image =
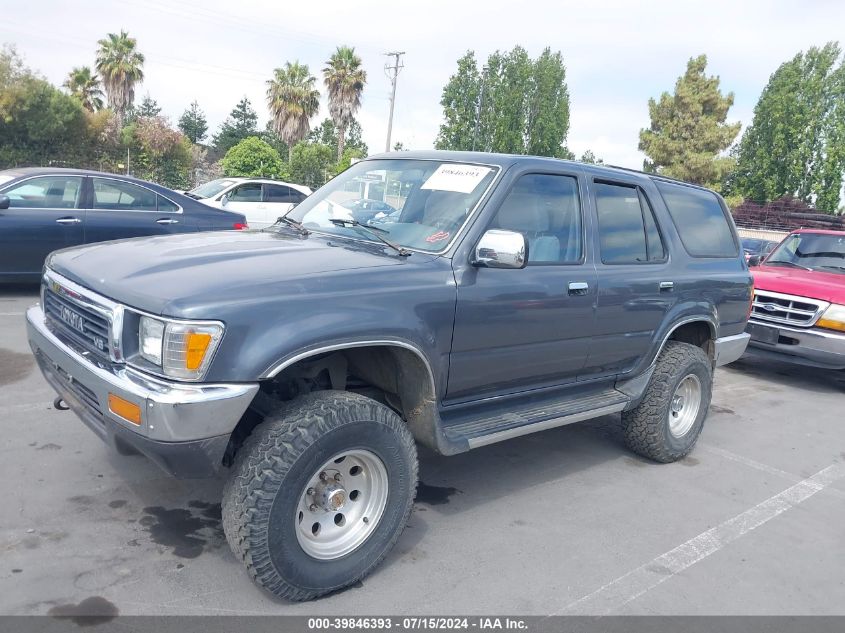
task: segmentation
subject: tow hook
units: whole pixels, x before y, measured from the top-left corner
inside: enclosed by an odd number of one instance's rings
[[[61,397],[57,397],[53,402],[53,406],[56,410],[65,411],[70,409]]]

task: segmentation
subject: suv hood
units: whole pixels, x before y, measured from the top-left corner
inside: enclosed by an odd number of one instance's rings
[[[63,250],[51,254],[47,264],[49,268],[79,284],[123,304],[157,314],[173,316],[197,316],[195,310],[228,300],[260,299],[270,292],[301,292],[319,287],[317,276],[340,274],[346,271],[401,265],[408,259],[431,260],[430,256],[415,253],[412,258],[404,258],[380,244],[312,234],[304,238],[292,232],[247,232],[223,231],[120,240]]]
[[[764,265],[750,269],[754,278],[755,288],[821,300],[833,303],[845,304],[845,274],[832,273],[815,270],[810,271],[782,266],[768,266]]]

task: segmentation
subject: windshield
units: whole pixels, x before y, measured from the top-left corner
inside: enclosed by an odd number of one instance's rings
[[[301,203],[288,214],[288,218],[301,222],[307,229],[359,239],[378,240],[359,229],[336,221],[341,220],[356,221],[363,225],[377,226],[382,236],[394,243],[412,249],[431,252],[442,251],[462,228],[499,170],[495,167],[438,161],[403,159],[383,159],[362,162],[355,164]],[[355,202],[362,199],[384,203],[379,209],[363,208]]]
[[[209,198],[213,197],[228,187],[234,184],[237,181],[226,179],[217,179],[199,186],[187,193],[189,193],[198,198]]]
[[[799,233],[788,236],[772,254],[765,261],[766,265],[777,265],[781,264],[798,266],[809,269],[820,269],[828,272],[845,273],[845,232],[841,235],[813,233]]]

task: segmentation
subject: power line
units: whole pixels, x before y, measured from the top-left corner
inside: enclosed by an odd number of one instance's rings
[[[389,52],[384,54],[388,57],[393,57],[394,61],[392,66],[387,63],[385,65],[385,71],[391,81],[392,87],[390,102],[390,108],[386,144],[385,152],[389,152],[391,148],[390,146],[391,140],[396,91],[397,80],[399,72],[405,67],[400,60],[401,56],[405,54],[404,50],[403,52]]]

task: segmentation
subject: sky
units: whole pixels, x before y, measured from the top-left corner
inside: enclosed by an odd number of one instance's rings
[[[389,2],[378,0],[296,2],[249,0],[230,1],[216,0],[3,0],[0,42],[14,44],[29,66],[59,86],[73,66],[94,65],[97,40],[122,28],[137,39],[139,49],[146,57],[144,83],[136,89],[136,103],[149,92],[173,123],[194,99],[206,113],[212,133],[244,95],[258,112],[261,129],[270,116],[266,106],[266,83],[275,68],[295,59],[307,64],[323,90],[321,69],[337,45],[351,45],[362,58],[368,79],[358,117],[371,153],[385,149],[390,87],[384,68],[389,51],[404,51],[404,68],[399,76],[392,142],[402,142],[407,149],[431,149],[441,121],[440,95],[460,56],[472,49],[481,61],[491,52],[521,45],[534,57],[547,46],[563,55],[571,101],[571,123],[566,145],[579,156],[588,148],[609,164],[642,169],[643,154],[637,150],[639,129],[648,126],[648,99],[672,90],[688,59],[703,53],[708,56],[708,73],[720,76],[723,92],[733,92],[736,99],[728,120],[750,124],[755,104],[772,71],[799,51],[845,37],[845,3],[840,0],[695,2],[680,0],[578,2],[556,1]],[[311,122],[314,127],[328,114],[324,97],[319,115]]]

